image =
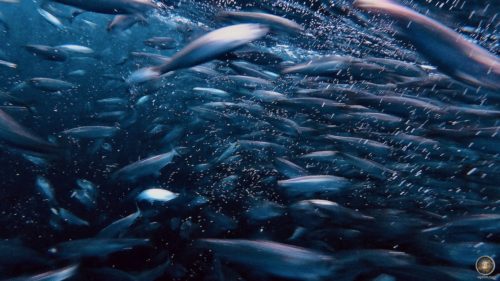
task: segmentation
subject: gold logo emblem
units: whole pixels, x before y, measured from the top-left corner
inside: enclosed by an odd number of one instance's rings
[[[495,269],[495,263],[493,259],[491,257],[487,256],[482,256],[478,258],[475,265],[476,269],[479,274],[487,276],[493,273]]]

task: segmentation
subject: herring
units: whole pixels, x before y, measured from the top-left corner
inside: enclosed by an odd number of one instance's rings
[[[224,54],[232,51],[250,42],[261,38],[267,34],[268,30],[266,27],[256,24],[239,24],[218,29],[207,34],[197,39],[189,44],[173,56],[170,61],[160,66],[143,68],[135,72],[127,79],[128,83],[134,84],[148,81],[159,78],[162,75],[170,71],[195,66],[212,60]]]
[[[54,47],[68,52],[70,52],[80,54],[93,54],[94,52],[94,50],[88,47],[80,45],[74,44],[62,44],[64,45],[59,45]]]
[[[134,247],[149,245],[148,239],[118,238],[113,239],[101,238],[90,238],[88,239],[72,240],[60,243],[49,249],[49,252],[63,259],[76,260],[87,257],[105,257],[113,253],[128,250]]]
[[[37,153],[52,154],[58,152],[59,148],[54,144],[48,142],[35,135],[18,123],[11,117],[2,110],[0,110],[0,140],[12,146],[25,150]]]
[[[312,176],[305,176],[293,178],[286,180],[282,180],[278,181],[278,185],[284,192],[290,196],[298,196],[318,193],[327,192],[338,192],[345,188],[349,185],[349,181],[342,177],[333,176],[329,175],[314,175]]]
[[[34,55],[46,60],[55,61],[66,61],[68,57],[68,54],[64,51],[58,48],[53,47],[45,45],[29,44],[25,46],[26,50]]]
[[[29,84],[35,88],[42,90],[42,91],[51,92],[63,91],[73,89],[77,86],[76,85],[72,83],[65,81],[57,79],[40,77],[35,77],[37,78],[32,78],[28,80]]]
[[[63,30],[66,28],[60,20],[56,17],[44,9],[38,8],[37,10],[40,15],[48,22],[57,28]]]
[[[203,239],[198,242],[200,246],[213,250],[217,256],[227,259],[229,261],[244,265],[275,276],[298,280],[317,280],[327,276],[332,273],[334,259],[326,255],[307,249],[292,245],[269,241],[261,240],[229,239]]]
[[[117,180],[131,181],[135,181],[140,178],[147,176],[159,176],[161,170],[167,165],[171,163],[175,157],[180,155],[177,150],[174,149],[169,152],[153,156],[130,164],[118,170],[112,175],[112,179]]]
[[[266,13],[255,12],[233,11],[226,11],[219,14],[220,19],[225,19],[242,22],[249,23],[255,23],[264,24],[269,26],[273,29],[280,31],[284,31],[292,33],[299,33],[304,31],[304,28],[300,25],[293,21],[282,17]]]
[[[72,277],[77,273],[78,269],[78,265],[71,265],[68,266],[40,273],[30,276],[26,276],[10,278],[7,280],[12,281],[61,281],[66,280]]]
[[[459,80],[474,86],[489,88],[493,90],[500,90],[500,62],[499,58],[478,45],[471,42],[456,32],[435,20],[434,20],[411,9],[388,0],[358,0],[354,2],[354,6],[359,8],[365,10],[388,15],[395,20],[400,27],[401,31],[417,49],[421,53],[441,70],[445,73]]]
[[[141,14],[153,9],[156,8],[155,4],[149,0],[87,0],[83,1],[77,0],[49,0],[51,1],[93,12],[107,14]]]
[[[137,201],[147,201],[151,203],[156,202],[167,202],[172,200],[178,197],[178,194],[172,192],[168,190],[159,188],[153,188],[142,191],[137,197]]]
[[[121,130],[117,127],[103,126],[82,126],[62,131],[62,133],[70,136],[76,138],[86,138],[90,139],[105,138],[109,138],[114,136]]]

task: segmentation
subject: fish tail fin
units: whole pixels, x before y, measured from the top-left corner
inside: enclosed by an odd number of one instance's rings
[[[157,67],[146,67],[138,70],[132,73],[125,81],[129,84],[141,84],[150,81],[154,80],[159,79],[161,75],[161,70]]]
[[[188,148],[186,147],[179,146],[172,149],[172,150],[176,155],[177,156],[181,156],[186,154],[188,150]]]

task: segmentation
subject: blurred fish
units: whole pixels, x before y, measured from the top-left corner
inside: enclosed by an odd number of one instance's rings
[[[294,178],[298,177],[307,176],[308,172],[303,168],[292,162],[286,159],[278,157],[275,161],[274,165],[279,172],[289,178]]]
[[[144,42],[145,45],[151,47],[163,50],[175,48],[176,44],[175,40],[169,37],[151,37],[153,38],[146,39]]]
[[[273,86],[272,82],[268,81],[268,80],[257,77],[255,77],[244,75],[229,75],[224,78],[231,80],[244,87],[255,89],[254,88],[262,87],[264,88]]]
[[[122,98],[118,97],[112,97],[110,98],[106,98],[97,100],[96,103],[97,104],[105,108],[113,108],[111,109],[118,108],[123,108],[127,106],[128,105],[128,101]]]
[[[0,60],[0,65],[10,68],[14,68],[13,69],[17,68],[17,64],[10,62],[2,60]]]
[[[162,169],[173,161],[174,157],[179,156],[179,152],[174,148],[172,151],[162,154],[157,155],[135,162],[124,167],[113,173],[112,179],[116,180],[131,181],[135,181],[140,178],[147,176],[159,176]]]
[[[57,79],[40,77],[35,77],[37,78],[32,78],[28,80],[28,83],[35,88],[42,90],[42,91],[51,92],[63,91],[75,88],[77,86],[69,82]]]
[[[82,69],[78,70],[75,70],[68,73],[68,76],[73,76],[80,77],[85,76],[87,72],[85,70],[81,70]]]
[[[54,47],[69,53],[84,54],[82,55],[89,54],[93,54],[94,52],[95,51],[90,48],[85,46],[73,44],[62,44],[64,45],[59,45]]]
[[[78,188],[72,191],[71,195],[70,196],[71,198],[75,198],[77,200],[88,209],[92,209],[95,206],[96,202],[97,193],[96,186],[91,182],[87,180],[83,179],[77,179],[76,183],[77,183]]]
[[[380,164],[370,160],[361,158],[351,155],[347,153],[343,153],[342,155],[349,163],[365,172],[371,176],[379,179],[384,180],[396,174],[396,172]]]
[[[329,224],[342,225],[353,227],[357,224],[373,220],[375,218],[364,215],[361,213],[342,206],[335,202],[318,199],[312,199],[308,200],[303,200],[295,203],[290,206],[293,217],[303,225],[305,226],[310,225],[315,219],[320,218],[324,220]]]
[[[111,1],[95,0],[87,0],[83,2],[78,0],[49,0],[51,1],[71,6],[82,9],[87,11],[106,14],[139,14],[144,13],[152,9],[157,8],[152,1],[146,0],[115,0]]]
[[[268,29],[260,25],[254,24],[239,24],[218,29],[207,34],[197,39],[189,44],[173,56],[169,62],[157,67],[144,68],[132,73],[128,80],[129,83],[140,83],[159,78],[162,75],[170,71],[190,67],[210,61],[226,53],[234,50],[250,42],[258,39],[266,35]]]
[[[344,78],[367,79],[372,80],[381,77],[381,73],[385,72],[386,68],[370,62],[352,57],[336,56],[330,56],[326,57],[314,59],[308,62],[287,67],[281,71],[285,74],[298,73],[310,75]],[[388,77],[388,75],[384,75],[384,77]]]
[[[54,189],[49,181],[45,178],[41,176],[37,176],[36,181],[36,186],[38,190],[45,198],[49,203],[52,206],[57,206],[58,204],[55,197]]]
[[[312,194],[326,192],[338,192],[345,188],[349,185],[349,181],[344,178],[335,176],[325,175],[315,175],[313,176],[306,176],[288,179],[289,180],[282,180],[278,181],[278,186],[287,194],[291,196],[296,196]]]
[[[493,0],[463,1],[404,1],[417,11],[425,11],[425,16],[387,0],[169,1],[135,0],[72,0],[22,1],[16,5],[6,5],[0,0],[1,19],[11,28],[7,37],[0,21],[0,116],[1,169],[0,236],[11,238],[0,241],[0,280],[117,280],[140,281],[169,280],[374,280],[378,281],[473,280],[478,276],[473,264],[481,254],[498,258],[500,155],[500,97],[495,69],[499,53],[496,6]],[[393,36],[395,27],[409,38],[403,41]],[[367,14],[354,5],[366,5]],[[108,32],[99,28],[108,23]]]
[[[294,33],[301,32],[305,29],[295,22],[291,20],[271,14],[254,12],[230,11],[226,11],[219,14],[218,16],[223,19],[236,21],[248,23],[256,23],[268,25],[273,29],[275,29]]]
[[[134,224],[141,215],[141,214],[140,210],[137,210],[137,211],[123,218],[117,220],[112,223],[104,228],[98,233],[96,237],[99,238],[121,238],[124,233]]]
[[[389,155],[392,149],[389,146],[379,142],[367,139],[352,137],[337,136],[331,135],[325,135],[325,139],[333,141],[345,146],[347,148],[351,147],[357,150],[365,151],[367,153],[371,153],[381,155]]]
[[[77,272],[78,268],[78,265],[73,265],[65,267],[58,269],[49,271],[30,276],[26,276],[13,278],[6,279],[8,280],[15,281],[60,281],[66,280],[73,277]]]
[[[206,163],[200,164],[196,167],[198,171],[199,170],[204,170],[209,169],[213,166],[218,164],[222,162],[234,154],[239,148],[239,146],[237,142],[233,142],[233,143],[228,144],[226,149],[217,157],[211,160],[210,162]]]
[[[87,138],[91,139],[104,138],[109,138],[114,136],[118,133],[120,129],[116,127],[102,126],[81,126],[83,127],[78,127],[62,131],[62,133],[70,136],[76,138]]]
[[[281,100],[285,100],[286,98],[287,97],[282,94],[274,91],[260,90],[256,90],[252,92],[246,92],[245,94],[252,97],[253,99],[264,102],[273,102]]]
[[[210,88],[196,87],[192,90],[198,93],[207,93],[210,95],[222,98],[226,98],[230,96],[231,95],[227,92],[223,90],[212,88]]]
[[[63,259],[75,260],[87,257],[105,257],[114,253],[132,249],[133,247],[145,246],[149,243],[147,239],[125,239],[127,238],[119,239],[96,239],[85,239],[68,241],[58,244],[54,247],[49,249],[49,252]]]
[[[68,210],[63,208],[59,208],[58,211],[58,215],[63,222],[70,225],[81,226],[87,226],[91,225],[86,221],[80,218]]]
[[[0,109],[4,111],[5,113],[14,118],[17,120],[22,120],[28,117],[31,113],[31,109],[27,107],[23,106],[0,106]]]
[[[167,202],[172,200],[178,197],[178,194],[177,194],[165,189],[155,188],[151,188],[153,189],[148,189],[143,191],[137,196],[137,200],[140,201],[147,201],[151,203],[156,202]]]
[[[18,123],[7,114],[4,111],[0,110],[0,141],[4,142],[11,146],[25,150],[29,152],[41,153],[48,154],[53,154],[58,152],[59,148],[54,144],[48,142],[35,135]]]
[[[263,201],[261,202],[257,202],[254,204],[247,210],[246,215],[249,219],[256,221],[264,221],[273,219],[279,217],[285,213],[285,208],[279,204],[269,201]]]
[[[108,32],[122,32],[130,28],[136,24],[137,23],[146,23],[146,19],[142,15],[138,14],[133,14],[129,15],[116,15],[110,23],[108,24],[107,29]]]
[[[358,8],[388,15],[396,21],[400,28],[400,30],[417,49],[421,53],[441,70],[452,77],[469,84],[480,87],[485,87],[494,90],[500,90],[500,61],[497,57],[478,45],[471,42],[451,29],[440,23],[411,9],[388,0],[377,1],[371,0],[358,0],[353,4]]]
[[[38,8],[37,10],[40,15],[48,22],[52,25],[59,29],[63,30],[66,28],[60,20],[56,17],[44,9]]]
[[[32,45],[27,45],[25,46],[26,50],[34,55],[46,60],[55,61],[66,61],[68,57],[67,53],[64,51],[58,48],[44,45],[36,45],[30,44]]]
[[[334,260],[330,257],[304,248],[275,242],[260,240],[255,241],[251,240],[235,239],[203,239],[199,241],[200,246],[213,250],[216,255],[224,258],[232,262],[239,263],[258,270],[275,276],[298,280],[309,280],[320,279],[332,273]]]

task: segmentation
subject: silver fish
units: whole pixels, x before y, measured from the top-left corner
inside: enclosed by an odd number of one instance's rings
[[[224,258],[232,262],[239,263],[269,274],[276,276],[299,280],[317,280],[329,275],[333,269],[332,265],[334,261],[331,257],[311,250],[291,245],[280,243],[262,240],[226,239],[203,239],[198,242],[202,246],[213,250],[216,255]]]
[[[70,224],[68,225],[83,226],[87,226],[91,225],[87,221],[80,218],[68,210],[63,208],[59,208],[58,210],[58,214],[61,220],[65,223]]]
[[[277,157],[274,163],[275,168],[282,174],[287,177],[290,178],[294,178],[303,176],[307,176],[309,174],[305,169],[294,163],[288,160],[283,158]]]
[[[70,278],[76,274],[78,270],[78,265],[71,265],[69,266],[45,272],[30,276],[25,276],[7,279],[10,281],[61,281],[66,280]]]
[[[456,32],[435,20],[434,20],[411,9],[388,0],[356,0],[354,6],[365,10],[388,15],[397,21],[400,26],[401,31],[417,49],[421,53],[442,71],[452,77],[471,85],[488,88],[495,90],[500,90],[500,61],[498,57],[492,54],[478,45],[471,42]]]
[[[137,211],[123,218],[117,220],[110,224],[104,228],[98,233],[96,237],[99,238],[121,238],[123,234],[127,231],[130,226],[132,226],[141,215],[141,214],[140,210],[137,210]]]
[[[165,189],[155,188],[151,188],[153,189],[148,189],[143,191],[137,196],[137,200],[140,201],[147,201],[152,203],[155,202],[167,202],[172,200],[178,197],[178,194],[177,194]]]
[[[35,135],[18,123],[11,117],[2,110],[0,110],[0,140],[14,147],[37,153],[47,153],[51,154],[59,151],[58,147],[54,144],[48,142]]]
[[[0,60],[0,65],[15,69],[16,67],[17,69],[17,64],[3,60]]]
[[[148,0],[87,0],[83,1],[79,0],[51,0],[51,1],[93,12],[107,14],[139,14],[144,13],[157,7],[152,1]]]
[[[137,23],[146,23],[146,20],[144,16],[139,14],[132,14],[130,15],[118,15],[114,17],[112,21],[108,24],[107,29],[108,32],[122,32],[130,28],[136,24]]]
[[[282,17],[266,13],[254,12],[232,11],[226,11],[217,15],[222,19],[235,21],[249,23],[258,23],[267,25],[274,29],[281,31],[285,31],[294,33],[298,33],[304,31],[304,28],[300,25],[293,21]]]
[[[76,85],[69,82],[57,79],[39,77],[28,79],[28,83],[32,86],[43,91],[50,92],[62,91],[72,89],[76,87]]]
[[[66,130],[61,133],[77,138],[88,138],[92,139],[99,138],[107,138],[115,136],[120,130],[120,129],[116,127],[102,126],[81,126],[83,127],[78,127]]]
[[[46,60],[57,61],[63,61],[67,60],[68,56],[68,54],[64,51],[58,48],[53,47],[44,45],[29,44],[25,46],[26,50],[30,52],[34,55],[44,59]]]
[[[140,83],[159,78],[162,75],[170,71],[195,66],[212,60],[224,54],[232,51],[250,42],[261,38],[267,34],[268,30],[266,27],[256,24],[239,24],[218,29],[207,34],[197,39],[189,44],[173,56],[170,61],[160,66],[144,68],[132,73],[128,79],[128,83]]]
[[[48,22],[57,28],[63,30],[66,28],[60,20],[56,17],[44,9],[38,8],[37,10],[40,15]]]
[[[134,247],[149,245],[148,239],[125,239],[127,238],[117,239],[96,238],[94,239],[89,239],[73,240],[61,243],[49,249],[49,252],[65,259],[79,259],[85,257],[105,257],[113,253],[128,250]]]
[[[345,188],[349,185],[349,181],[342,177],[333,176],[329,175],[315,175],[313,176],[306,176],[294,178],[286,180],[282,180],[278,181],[278,186],[287,194],[291,196],[296,196],[306,194],[312,194],[324,192],[336,192],[340,191]]]
[[[35,184],[37,188],[42,194],[49,202],[52,206],[56,206],[57,202],[55,196],[54,189],[49,181],[45,178],[39,175],[36,179],[36,184]]]
[[[67,52],[79,54],[93,54],[94,52],[94,50],[88,47],[80,45],[72,44],[62,44],[64,45],[59,45],[54,47],[63,50]]]
[[[142,177],[153,175],[158,176],[162,168],[171,163],[174,157],[181,155],[175,149],[171,151],[163,154],[157,155],[135,162],[124,167],[115,172],[112,176],[113,179],[117,180],[134,181]]]

